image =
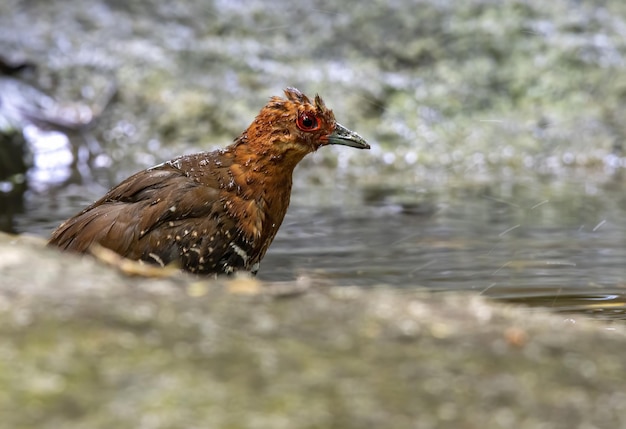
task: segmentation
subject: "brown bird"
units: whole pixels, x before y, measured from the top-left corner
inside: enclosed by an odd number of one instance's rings
[[[86,252],[96,243],[129,259],[145,261],[163,266],[173,263],[190,272],[202,274],[230,273],[241,270],[255,272],[284,219],[290,199],[293,170],[303,157],[323,146],[334,144],[369,150],[369,144],[356,133],[337,123],[333,113],[317,94],[313,102],[294,87],[284,90],[287,99],[273,96],[249,127],[229,146],[224,149],[179,157],[137,173],[113,188],[99,200],[60,225],[52,234],[48,244],[69,251]]]

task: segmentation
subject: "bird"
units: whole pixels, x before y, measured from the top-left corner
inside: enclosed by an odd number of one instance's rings
[[[341,145],[367,150],[371,147],[363,137],[338,123],[333,113],[318,94],[312,100],[295,88],[289,87],[284,90],[285,97],[272,96],[247,129],[228,146],[221,149],[180,156],[134,174],[111,189],[101,198],[58,226],[51,234],[48,245],[66,251],[88,254],[94,246],[100,246],[128,259],[165,267],[172,265],[197,275],[216,275],[248,272],[255,275],[286,214],[290,200],[294,168],[308,154],[328,145]]]

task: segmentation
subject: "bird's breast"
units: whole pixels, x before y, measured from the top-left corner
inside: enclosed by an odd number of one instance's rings
[[[273,239],[286,213],[289,204],[291,183],[287,183],[280,189],[269,189],[260,185],[253,193],[241,192],[230,192],[224,189],[222,193],[222,199],[224,207],[229,216],[236,220],[246,241],[255,243],[265,249]],[[246,180],[251,180],[253,184],[261,184],[253,177]],[[239,189],[249,189],[249,186],[238,186]]]

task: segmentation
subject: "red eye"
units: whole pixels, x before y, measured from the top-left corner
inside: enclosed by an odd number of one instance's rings
[[[297,121],[297,125],[300,130],[308,132],[316,130],[319,128],[319,122],[316,116],[314,114],[303,112],[298,115]]]

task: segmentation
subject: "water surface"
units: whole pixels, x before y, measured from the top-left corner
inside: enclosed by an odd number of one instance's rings
[[[341,193],[336,189],[319,189],[296,184],[293,203],[277,236],[261,265],[260,279],[270,281],[287,281],[306,276],[324,284],[371,287],[425,288],[440,291],[449,290],[470,291],[504,301],[551,308],[557,311],[584,313],[600,318],[626,318],[625,270],[626,250],[625,199],[614,182],[597,188],[584,181],[573,181],[566,184],[514,182],[478,186],[456,185],[435,191],[419,192],[413,189],[352,189],[351,198],[342,201],[336,198]],[[19,232],[46,236],[63,218],[82,209],[100,188],[73,186],[50,193],[31,194],[24,213],[17,218]]]
[[[624,295],[626,249],[626,228],[624,224],[624,199],[620,192],[607,189],[586,194],[586,183],[570,183],[566,190],[570,195],[548,199],[529,200],[530,188],[509,183],[463,192],[450,191],[433,197],[422,209],[397,205],[367,206],[321,210],[294,206],[262,266],[260,277],[269,280],[284,280],[300,274],[328,280],[332,284],[371,286],[420,287],[436,290],[469,290],[501,300],[571,312],[584,312],[602,318],[621,318],[625,316]]]

